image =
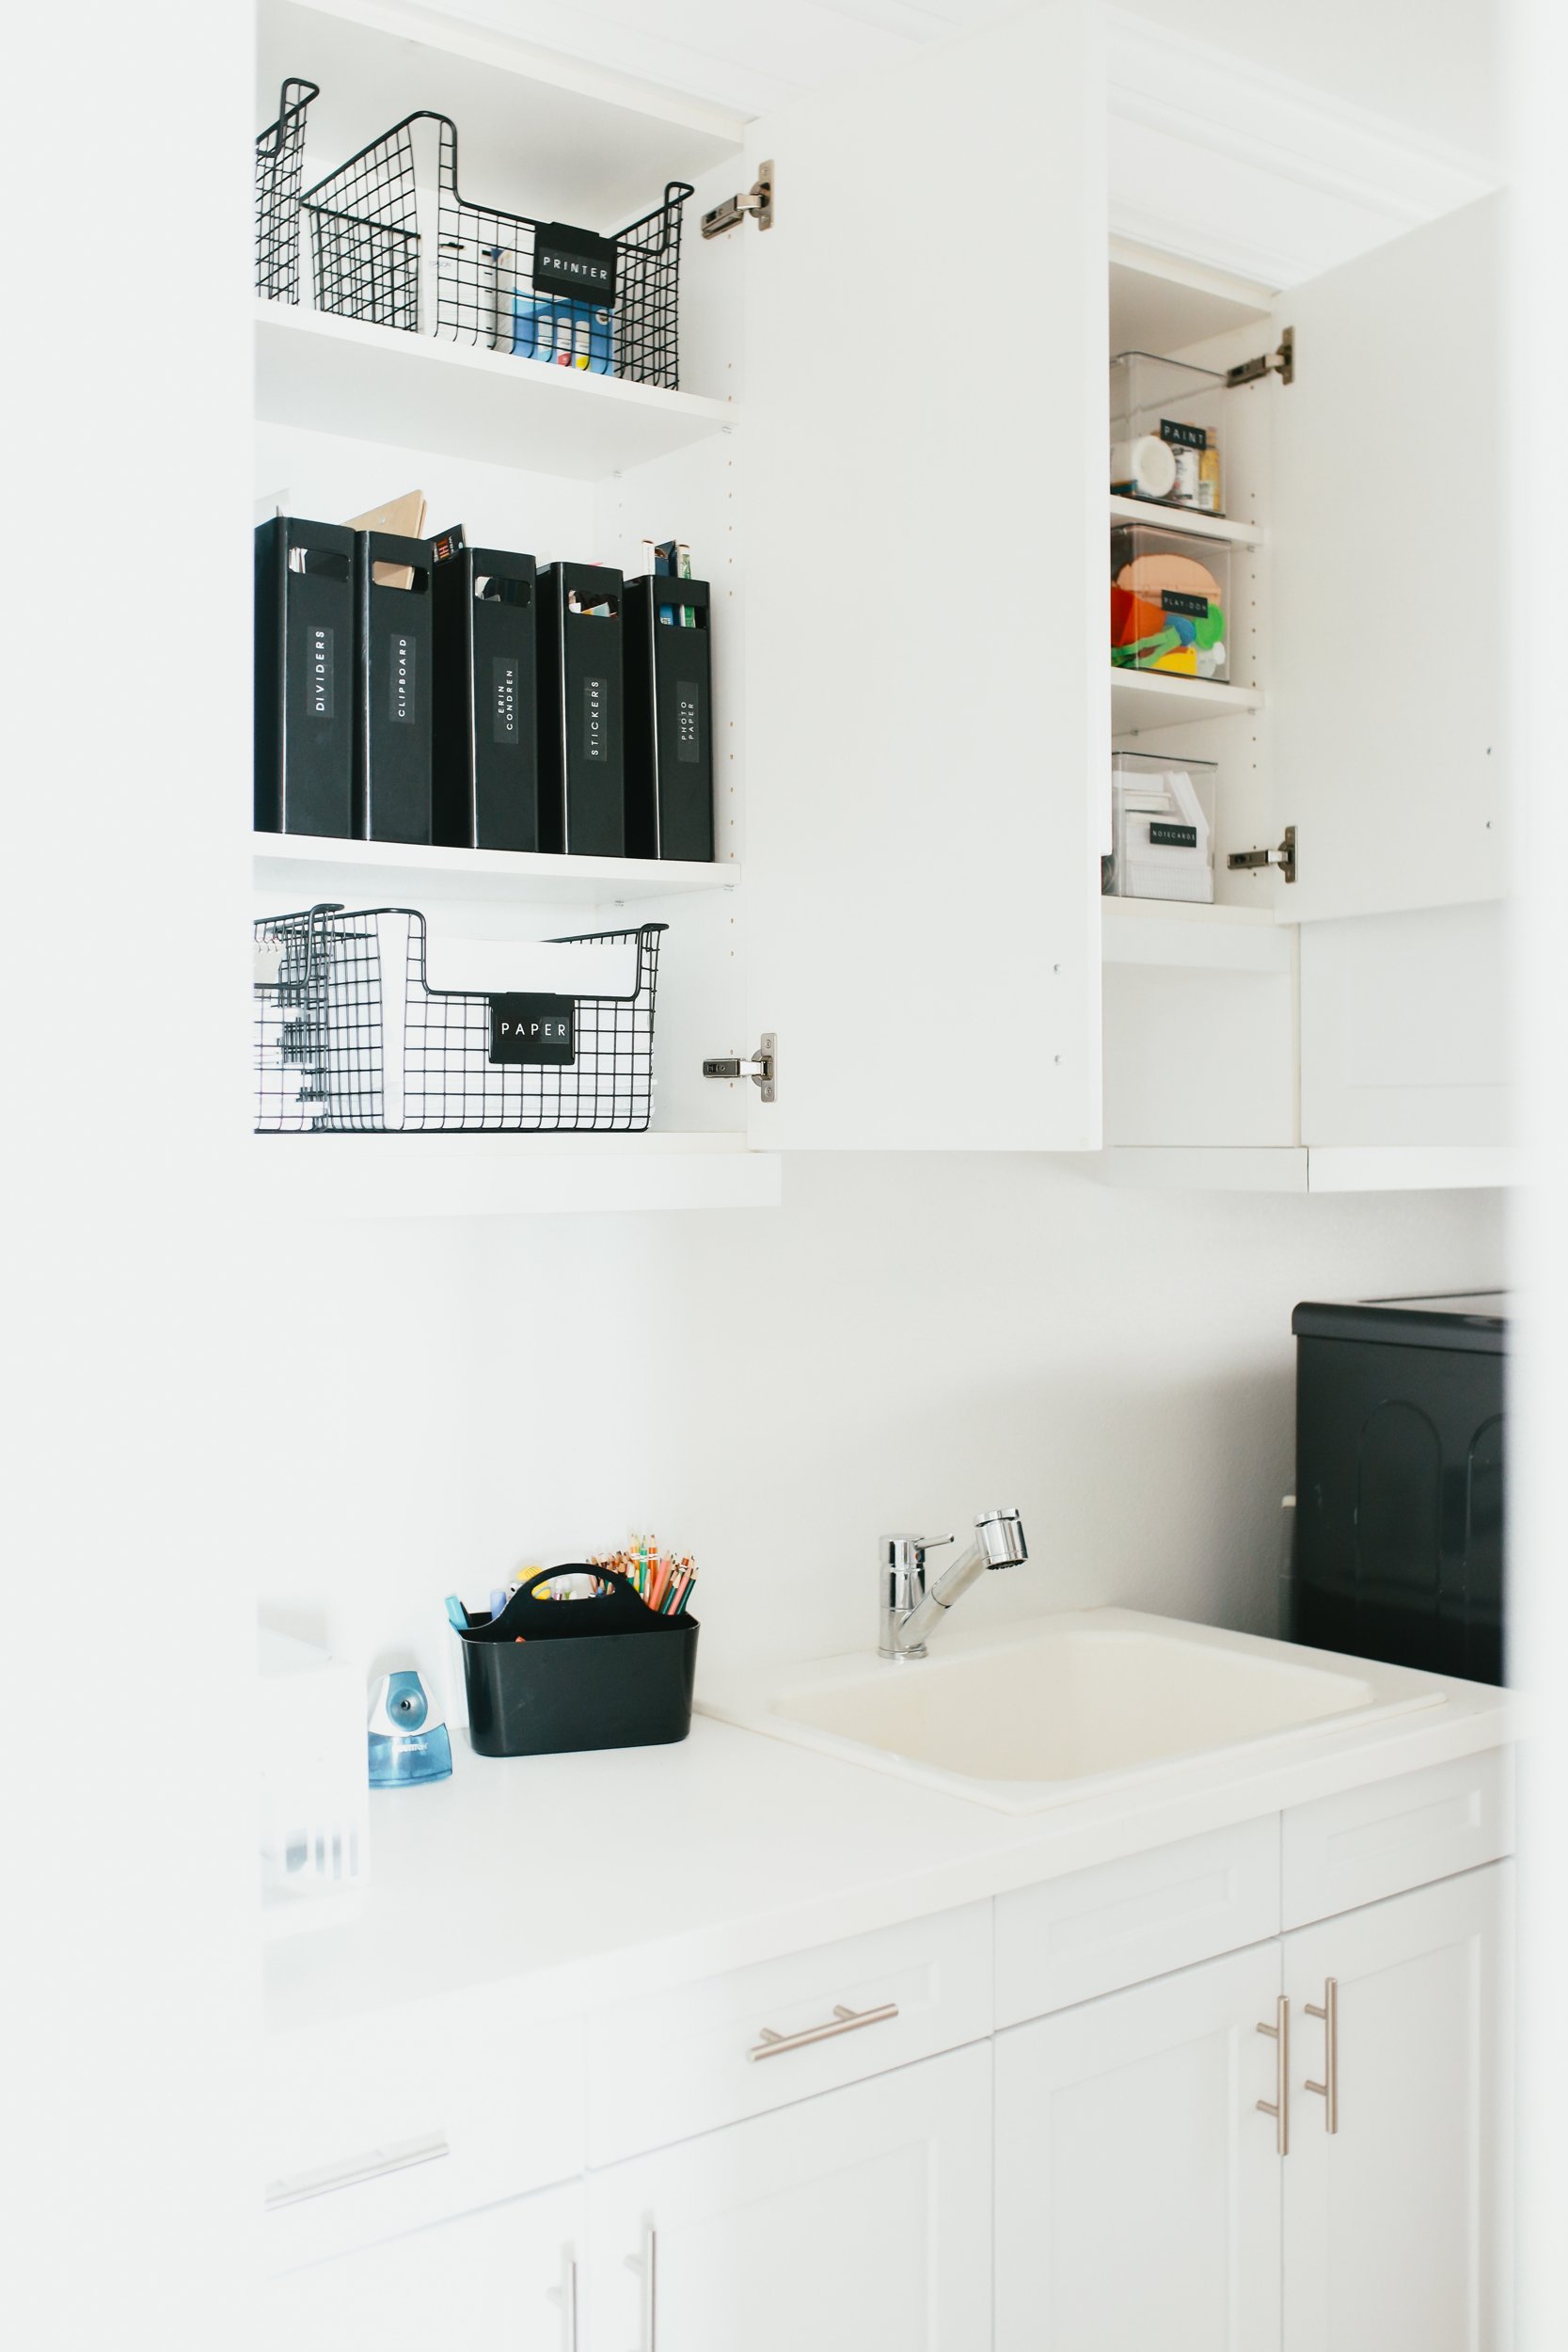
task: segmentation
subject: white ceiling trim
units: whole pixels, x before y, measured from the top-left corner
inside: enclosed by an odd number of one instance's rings
[[[1490,193],[1501,176],[1488,163],[1422,137],[1404,127],[1115,8],[1105,10],[1111,167],[1111,217],[1114,230],[1285,288]]]

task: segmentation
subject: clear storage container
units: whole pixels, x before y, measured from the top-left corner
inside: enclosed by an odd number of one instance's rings
[[[1213,830],[1216,770],[1213,763],[1164,755],[1119,752],[1113,756],[1113,853],[1102,861],[1102,892],[1108,896],[1212,903],[1213,898]]]
[[[1140,523],[1113,527],[1111,533],[1111,658],[1114,666],[1224,682],[1229,679],[1227,612],[1230,581],[1229,546]]]
[[[1113,492],[1214,515],[1225,514],[1220,427],[1225,377],[1212,371],[1138,352],[1117,354],[1110,362],[1110,485]]]

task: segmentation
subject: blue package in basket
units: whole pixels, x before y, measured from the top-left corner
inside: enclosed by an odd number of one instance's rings
[[[569,297],[546,297],[514,294],[513,355],[595,373],[610,373],[614,357],[613,312]]]

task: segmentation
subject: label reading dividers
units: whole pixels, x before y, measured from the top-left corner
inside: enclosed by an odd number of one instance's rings
[[[492,659],[492,739],[498,744],[515,746],[520,740],[517,703],[518,687],[516,660],[512,657],[499,657]]]
[[[309,628],[308,654],[308,695],[310,717],[329,721],[335,714],[335,662],[334,631],[330,626],[314,625]]]
[[[412,637],[394,631],[389,639],[388,718],[395,723],[414,724],[416,716],[416,646]]]
[[[701,756],[700,745],[698,688],[695,681],[676,681],[676,759],[682,764],[698,764]]]
[[[568,996],[521,992],[490,997],[490,1064],[564,1065],[575,1062],[575,1000]]]

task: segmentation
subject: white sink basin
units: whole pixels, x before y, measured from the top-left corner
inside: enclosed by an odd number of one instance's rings
[[[942,1626],[926,1661],[883,1661],[871,1655],[839,1658],[703,1693],[702,1710],[749,1728],[947,1789],[1007,1811],[1030,1812],[1116,1781],[1245,1747],[1294,1740],[1445,1702],[1443,1682],[1407,1670],[1116,1609],[1064,1614],[976,1645]]]

